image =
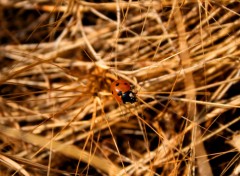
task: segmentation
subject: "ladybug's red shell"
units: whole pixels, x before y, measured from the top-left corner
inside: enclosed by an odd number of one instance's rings
[[[124,103],[128,102],[132,103],[136,102],[136,98],[134,93],[132,92],[130,83],[125,80],[120,79],[115,81],[111,84],[111,90],[114,97],[119,103]]]

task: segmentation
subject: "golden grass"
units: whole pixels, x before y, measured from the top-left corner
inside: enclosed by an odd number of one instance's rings
[[[239,136],[240,124],[240,16],[240,2],[236,0],[203,0],[127,1],[82,1],[78,0],[58,1],[7,1],[0,1],[0,45],[0,135],[0,175],[109,175],[113,176],[128,175],[140,176],[161,175],[197,175],[201,176],[222,175],[236,176],[240,174]],[[134,85],[138,100],[135,104],[118,104],[111,95],[110,83],[118,78],[125,79]]]

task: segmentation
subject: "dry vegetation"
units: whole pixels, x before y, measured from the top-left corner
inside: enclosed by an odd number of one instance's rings
[[[175,0],[109,1],[101,0],[95,1],[67,0],[63,1],[37,0],[0,0],[0,7],[0,154],[0,175],[22,175],[26,176],[55,175],[108,175],[115,176],[126,175],[141,176],[160,175],[164,176],[175,175],[193,175],[197,176],[226,175],[237,176],[240,172],[240,81],[240,2],[236,0]],[[119,105],[111,95],[110,83],[119,78],[126,79],[134,85],[138,101],[134,104]]]

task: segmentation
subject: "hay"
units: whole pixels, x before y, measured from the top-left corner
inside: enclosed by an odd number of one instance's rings
[[[157,1],[66,1],[7,1],[0,1],[1,14],[0,47],[0,113],[1,175],[113,175],[201,175],[239,175],[239,144],[240,110],[240,76],[240,39],[240,3],[236,0],[207,0],[203,1],[191,0],[179,1],[175,0]],[[111,95],[110,83],[119,78],[128,80],[134,87],[138,101],[134,104],[118,104]]]

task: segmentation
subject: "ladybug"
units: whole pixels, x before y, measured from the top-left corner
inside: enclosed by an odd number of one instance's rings
[[[130,83],[125,80],[121,79],[120,79],[118,80],[117,80],[113,82],[112,81],[111,88],[112,94],[116,100],[117,101],[120,103],[124,103],[125,104],[127,102],[133,103],[136,102],[136,97],[135,93],[132,92],[132,89]]]

